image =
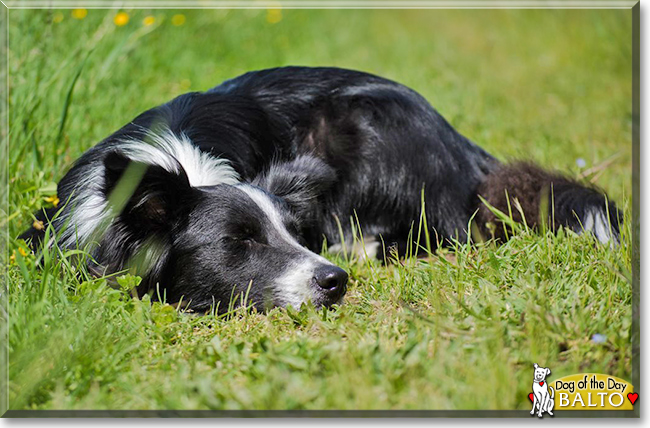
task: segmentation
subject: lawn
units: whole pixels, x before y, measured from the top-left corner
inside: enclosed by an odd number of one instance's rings
[[[534,361],[553,370],[551,380],[574,373],[600,372],[632,380],[631,317],[632,70],[631,10],[375,10],[261,10],[127,10],[123,11],[9,10],[9,145],[7,169],[9,192],[1,221],[9,242],[2,264],[7,267],[6,313],[8,332],[10,409],[527,409]],[[78,269],[72,256],[54,251],[42,255],[42,269],[15,237],[31,224],[34,210],[55,203],[55,184],[79,155],[143,111],[188,91],[202,91],[246,71],[284,65],[336,66],[364,70],[402,82],[423,94],[459,131],[503,160],[526,158],[596,183],[620,204],[628,219],[618,248],[597,245],[589,236],[551,235],[523,230],[506,244],[459,245],[426,258],[387,265],[329,257],[352,274],[345,305],[329,312],[307,306],[256,313],[240,309],[222,317],[183,314],[168,305],[128,297],[136,278],[125,275],[118,290]]]

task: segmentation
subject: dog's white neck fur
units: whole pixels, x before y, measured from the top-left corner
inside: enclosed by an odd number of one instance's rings
[[[132,160],[162,167],[170,172],[178,173],[181,167],[188,177],[191,187],[212,186],[220,184],[235,184],[239,182],[239,176],[226,159],[216,158],[202,151],[192,143],[186,134],[177,135],[167,128],[156,131],[148,130],[144,139],[126,139],[118,142],[114,148]],[[79,183],[71,199],[69,209],[59,219],[62,225],[67,225],[61,236],[61,242],[64,247],[85,246],[95,239],[100,239],[103,229],[110,224],[111,215],[106,196],[101,192],[104,184],[105,170],[103,164],[91,165],[87,179]]]
[[[167,129],[158,132],[148,131],[145,141],[132,139],[124,140],[122,148],[124,154],[133,160],[160,166],[170,172],[178,173],[178,164],[182,167],[188,177],[190,183],[192,187],[211,186],[222,184],[235,184],[239,182],[239,177],[227,160],[214,157],[195,146],[184,132],[178,135]]]

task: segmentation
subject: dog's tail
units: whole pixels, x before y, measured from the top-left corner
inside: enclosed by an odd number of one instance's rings
[[[523,223],[532,228],[539,228],[542,224],[555,231],[562,227],[567,228],[579,234],[586,232],[592,233],[601,243],[611,243],[618,244],[620,237],[621,213],[602,191],[592,186],[584,184],[558,173],[546,171],[531,163],[517,162],[510,164],[500,165],[488,174],[477,190],[478,198],[477,202],[478,210],[475,220],[479,232],[483,238],[493,237],[504,242],[512,233],[512,222]]]
[[[549,384],[549,394],[552,399],[554,399],[554,390]]]

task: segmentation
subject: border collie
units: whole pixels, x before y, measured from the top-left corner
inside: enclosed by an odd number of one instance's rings
[[[43,211],[36,216],[56,229],[60,247],[85,249],[91,255],[90,272],[108,274],[129,269],[144,279],[138,289],[140,294],[163,288],[168,302],[188,301],[190,308],[201,312],[215,305],[225,311],[232,296],[248,293],[249,301],[261,310],[276,306],[297,305],[309,301],[326,307],[342,301],[349,275],[316,253],[325,247],[336,248],[357,222],[366,237],[365,255],[385,259],[387,250],[403,255],[412,244],[408,239],[413,224],[420,218],[424,194],[424,210],[434,245],[445,245],[455,239],[465,241],[471,234],[470,222],[477,225],[475,235],[504,240],[509,232],[479,195],[493,207],[535,227],[541,220],[553,229],[564,227],[579,233],[590,232],[602,243],[618,243],[620,213],[601,191],[526,163],[505,165],[458,133],[419,93],[392,81],[362,72],[333,68],[289,67],[250,72],[207,91],[184,94],[163,105],[148,110],[84,154],[57,185],[61,209]],[[32,228],[20,236],[37,246],[43,242],[45,231]]]

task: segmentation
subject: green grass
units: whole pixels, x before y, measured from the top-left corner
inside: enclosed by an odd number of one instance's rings
[[[248,70],[285,65],[331,65],[370,71],[402,82],[422,93],[457,129],[501,159],[531,158],[540,164],[595,181],[631,215],[631,11],[517,11],[386,11],[283,10],[279,23],[268,23],[266,10],[216,11],[183,11],[187,21],[176,27],[171,18],[182,11],[129,11],[130,23],[118,28],[113,21],[114,11],[90,10],[84,20],[73,19],[69,11],[10,10],[9,15],[9,112],[8,207],[1,220],[10,242],[3,264],[7,267],[10,409],[526,409],[533,362],[553,368],[551,380],[577,372],[600,372],[631,379],[631,339],[630,226],[626,226],[621,247],[614,249],[595,244],[588,236],[548,235],[523,231],[504,245],[463,246],[419,260],[412,259],[390,266],[332,258],[352,274],[346,304],[331,312],[305,306],[299,309],[275,309],[266,315],[238,310],[226,317],[182,315],[167,305],[128,297],[134,278],[124,277],[118,290],[79,271],[71,254],[44,253],[40,270],[33,255],[22,256],[15,237],[32,223],[32,211],[48,204],[56,182],[80,154],[143,111],[186,91],[204,90]],[[591,341],[595,333],[607,336],[605,344]],[[142,20],[151,14],[155,24],[144,27]]]

